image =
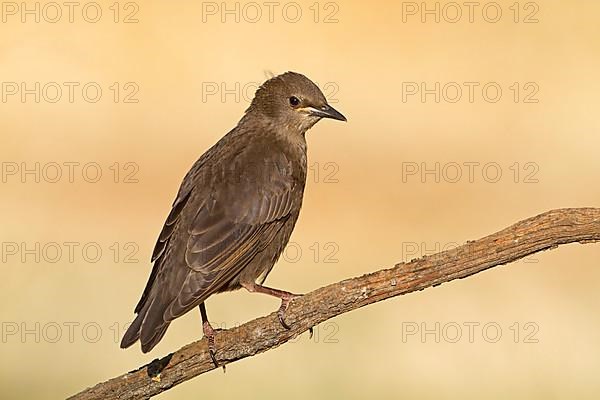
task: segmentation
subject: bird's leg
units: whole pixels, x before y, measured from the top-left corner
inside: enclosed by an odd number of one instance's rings
[[[289,330],[290,328],[285,322],[284,317],[290,301],[301,296],[301,295],[294,294],[289,292],[260,285],[254,282],[249,283],[242,283],[242,286],[250,292],[262,293],[273,296],[279,298],[282,302],[280,307],[278,311],[278,315],[279,321],[284,328]]]
[[[204,303],[201,303],[199,306],[200,311],[202,320],[203,332],[204,336],[207,338],[208,344],[209,353],[212,361],[217,369],[219,366],[215,354],[216,353],[215,340],[215,331],[209,322],[207,315],[206,309]]]

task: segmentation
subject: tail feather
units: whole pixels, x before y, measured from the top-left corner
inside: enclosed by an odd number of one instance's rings
[[[135,326],[139,318],[139,314],[132,324],[128,329],[122,339],[121,344],[120,342],[120,347],[124,349],[129,347],[135,343],[139,338],[140,334],[140,330],[138,326]]]
[[[146,314],[147,310],[145,309],[140,311],[125,333],[119,346],[124,349],[129,347],[135,343],[140,337],[142,324]]]
[[[151,337],[147,339],[142,336],[141,344],[142,352],[146,353],[152,350],[160,341],[166,332],[170,324],[166,323],[154,329],[154,333]]]
[[[163,337],[170,324],[157,316],[162,315],[157,310],[152,310],[153,301],[145,304],[127,330],[122,339],[120,346],[122,348],[128,348],[140,339],[142,352],[146,353],[153,349]]]

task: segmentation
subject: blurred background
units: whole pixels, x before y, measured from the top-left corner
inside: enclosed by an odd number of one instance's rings
[[[1,183],[0,382],[5,398],[62,398],[142,365],[202,337],[200,316],[194,311],[175,321],[160,344],[149,354],[142,354],[138,345],[123,351],[117,346],[150,273],[150,253],[181,181],[193,161],[237,123],[258,85],[270,75],[294,69],[318,83],[333,105],[348,117],[348,122],[322,121],[308,133],[310,171],[302,213],[288,249],[266,282],[271,286],[299,293],[474,240],[552,208],[600,206],[599,124],[600,3],[591,1],[483,2],[470,6],[447,2],[310,2],[105,2],[91,3],[3,2],[0,29],[0,138]],[[158,396],[164,399],[205,398],[379,398],[596,398],[600,395],[599,282],[600,246],[572,244],[464,279],[373,305],[320,324],[312,340],[305,335],[281,347],[196,378]],[[213,326],[230,327],[274,311],[280,304],[274,299],[241,291],[212,297],[206,304]]]

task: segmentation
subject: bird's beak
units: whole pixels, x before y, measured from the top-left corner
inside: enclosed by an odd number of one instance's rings
[[[320,117],[325,118],[329,118],[342,121],[347,121],[346,117],[338,111],[329,105],[327,104],[320,107],[311,107],[313,106],[306,107],[306,112],[311,115]]]

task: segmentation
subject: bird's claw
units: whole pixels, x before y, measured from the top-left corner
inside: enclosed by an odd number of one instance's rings
[[[290,330],[291,328],[285,321],[284,319],[285,315],[285,311],[286,311],[291,301],[296,298],[301,297],[300,295],[290,294],[287,297],[283,298],[282,301],[281,305],[278,311],[278,318],[280,323],[286,330]]]
[[[212,361],[216,368],[220,367],[219,366],[216,357],[215,335],[215,331],[209,323],[205,322],[203,325],[203,329],[204,335],[207,339],[208,348],[210,357]],[[225,366],[222,367],[225,368]]]
[[[286,330],[290,330],[291,328],[284,320],[284,310],[282,311],[281,307],[280,310],[278,313],[278,318],[280,323]]]
[[[211,345],[210,339],[208,345],[209,349],[209,354],[212,361],[215,367],[218,368],[219,366],[216,357],[216,352],[214,348],[214,340]]]

